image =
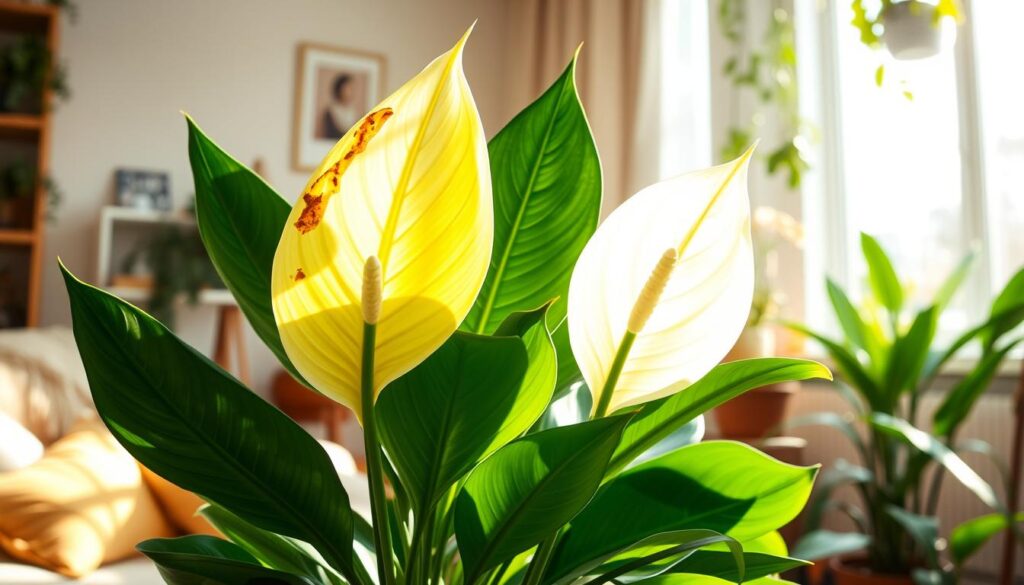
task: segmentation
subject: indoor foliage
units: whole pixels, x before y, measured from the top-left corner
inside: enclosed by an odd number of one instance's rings
[[[788,557],[776,529],[795,518],[809,495],[816,468],[785,465],[741,443],[688,443],[684,427],[709,409],[756,386],[831,375],[820,363],[794,359],[759,359],[716,365],[738,336],[751,304],[752,275],[746,169],[750,153],[733,162],[661,182],[634,195],[597,228],[601,199],[601,165],[574,83],[574,64],[541,96],[488,143],[461,67],[463,39],[366,115],[329,153],[292,209],[261,179],[217,147],[189,119],[189,152],[196,184],[198,225],[211,258],[257,333],[296,378],[356,411],[365,432],[372,519],[356,514],[323,448],[301,428],[140,310],[65,273],[78,341],[97,408],[116,438],[146,467],[210,502],[202,512],[228,538],[189,536],[141,543],[169,583],[407,584],[594,583],[637,581],[665,584],[772,581],[771,575],[806,563]],[[590,395],[596,398],[581,422],[552,416],[551,405],[567,394]]]
[[[966,255],[928,304],[912,311],[902,284],[882,246],[872,237],[862,233],[861,244],[868,271],[869,293],[858,310],[837,283],[827,280],[827,292],[844,338],[840,342],[796,324],[790,326],[816,339],[828,351],[845,384],[835,385],[860,419],[867,423],[866,438],[857,431],[851,420],[834,413],[818,413],[790,421],[789,425],[824,424],[836,427],[853,443],[862,461],[860,465],[841,460],[824,473],[805,522],[806,533],[794,552],[813,559],[866,549],[872,570],[884,573],[912,574],[918,583],[955,583],[956,569],[989,538],[1012,523],[992,488],[956,454],[967,450],[992,454],[991,447],[978,440],[963,440],[958,431],[989,385],[1006,355],[1024,340],[1015,329],[1024,319],[1024,270],[1018,271],[993,301],[988,316],[945,347],[935,347],[939,318],[970,271],[974,254]],[[984,516],[954,529],[950,537],[951,568],[943,558],[936,511],[943,480],[947,474],[957,479],[994,510],[993,515]],[[922,398],[944,366],[963,349],[975,343],[981,349],[972,367],[943,397],[930,419],[930,433],[918,427]],[[851,517],[860,532],[838,533],[820,529],[822,517],[832,507]],[[831,499],[835,488],[852,484],[861,498],[862,508]]]

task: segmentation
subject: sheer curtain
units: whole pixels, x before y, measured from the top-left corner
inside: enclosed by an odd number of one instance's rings
[[[710,128],[707,9],[706,2],[680,2],[676,0],[507,0],[507,14],[504,112],[509,119],[534,99],[563,71],[581,41],[583,45],[577,71],[577,82],[602,160],[605,190],[603,211],[606,215],[638,189],[659,179],[710,163]]]

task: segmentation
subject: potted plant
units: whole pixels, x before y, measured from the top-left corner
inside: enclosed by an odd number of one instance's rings
[[[881,0],[874,14],[870,14],[864,0],[853,0],[852,5],[855,17],[852,23],[860,32],[861,41],[870,48],[885,47],[894,58],[902,60],[921,59],[937,55],[942,46],[943,33],[942,22],[945,17],[959,21],[962,17],[957,0],[939,0],[934,3],[917,0]]]
[[[817,468],[782,464],[745,445],[723,441],[686,445],[643,460],[646,453],[702,412],[753,387],[784,380],[831,376],[822,365],[799,359],[765,358],[715,365],[732,345],[746,318],[753,281],[745,171],[750,151],[737,161],[651,186],[632,197],[597,229],[601,200],[600,163],[574,83],[574,65],[488,144],[460,63],[466,37],[359,120],[328,155],[292,208],[261,179],[219,148],[189,119],[189,143],[201,236],[218,270],[257,332],[296,379],[354,410],[364,430],[372,519],[356,514],[323,448],[303,430],[140,310],[65,273],[78,344],[98,411],[113,434],[147,468],[211,502],[203,511],[228,539],[200,535],[140,543],[170,584],[192,582],[387,585],[608,582],[657,573],[707,583],[748,581],[805,564],[788,556],[776,531],[802,509]],[[533,428],[563,384],[581,378],[595,398],[585,420],[542,430]],[[685,302],[694,293],[711,303]]]
[[[988,316],[947,346],[939,346],[935,340],[940,317],[969,271],[973,256],[968,254],[925,306],[912,306],[885,251],[874,238],[862,233],[861,242],[871,288],[858,309],[840,287],[828,279],[827,292],[843,337],[838,340],[793,323],[789,326],[817,340],[826,349],[841,376],[835,387],[849,402],[852,416],[824,412],[789,421],[789,426],[824,424],[836,427],[854,444],[861,459],[858,463],[840,461],[825,473],[804,522],[806,533],[796,547],[796,553],[814,559],[833,557],[832,568],[838,585],[864,583],[955,583],[955,574],[942,555],[936,510],[943,481],[948,475],[960,481],[1001,517],[1007,513],[991,488],[956,453],[977,445],[977,441],[965,442],[958,432],[980,396],[984,393],[1006,355],[1024,339],[1013,330],[1024,320],[1024,270],[1018,272],[992,302]],[[969,345],[979,349],[974,365],[944,396],[925,431],[921,425],[920,401],[949,360]],[[836,533],[821,529],[822,517],[830,509],[847,515],[859,529],[856,533]],[[862,505],[852,506],[831,498],[840,486],[853,486]],[[853,551],[863,551],[863,556],[845,556]],[[864,423],[863,435],[854,424]]]
[[[36,192],[36,168],[21,159],[0,168],[0,228],[26,228],[32,225],[33,202]],[[46,192],[48,200],[46,210],[47,218],[52,220],[55,212],[61,200],[61,193],[56,183],[51,178],[43,176],[42,185]]]
[[[45,86],[55,95],[63,99],[69,98],[70,93],[64,68],[58,63],[53,63],[53,58],[43,39],[36,36],[20,36],[0,50],[0,110],[10,112],[36,112],[40,110],[39,99]]]
[[[777,283],[779,268],[779,247],[785,243],[798,248],[802,247],[804,236],[803,226],[793,217],[776,209],[762,206],[757,208],[753,214],[752,233],[755,262],[755,282],[753,299],[747,322],[735,345],[726,356],[725,361],[771,356],[775,351],[777,332],[775,323],[780,307],[786,300]],[[723,437],[737,439],[759,439],[783,422],[789,400],[799,387],[791,381],[761,387],[737,397],[714,410],[719,432]]]

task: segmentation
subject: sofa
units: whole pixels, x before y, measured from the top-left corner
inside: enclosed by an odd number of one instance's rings
[[[96,417],[83,368],[70,330],[62,327],[0,331],[0,424],[0,446],[17,444],[21,446],[0,454],[0,499],[5,475],[8,479],[30,467],[33,460],[43,456],[43,447],[49,453],[78,432],[84,421],[93,426],[93,432],[107,434],[101,424],[88,422]],[[0,583],[7,585],[26,585],[66,583],[89,585],[123,584],[144,585],[164,583],[149,559],[137,555],[105,564],[76,579],[42,568],[14,560],[0,552]],[[369,497],[365,477],[359,473],[351,455],[339,445],[321,441],[336,467],[355,511],[369,519]],[[154,499],[159,499],[158,489],[148,480],[144,484],[154,488]],[[139,474],[144,479],[148,470],[143,469]],[[40,444],[37,453],[30,443]],[[112,449],[120,448],[111,438]],[[23,439],[19,443],[18,433],[24,433]]]

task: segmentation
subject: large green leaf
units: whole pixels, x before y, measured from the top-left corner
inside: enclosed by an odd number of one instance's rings
[[[917,391],[916,384],[926,360],[938,324],[939,310],[935,305],[918,313],[908,331],[894,340],[887,363],[886,376],[888,406],[896,403],[903,391]]]
[[[352,514],[346,493],[327,454],[319,444],[297,424],[177,338],[162,325],[137,308],[80,281],[62,267],[71,305],[74,332],[97,410],[118,441],[145,466],[179,486],[225,508],[260,528],[301,539],[314,545],[334,567],[358,584],[352,557]]]
[[[137,546],[138,550],[154,561],[163,579],[170,585],[249,585],[257,583],[264,585],[316,585],[316,581],[262,566],[258,560],[240,547],[230,542],[206,535],[192,535],[171,539],[153,539],[142,542]]]
[[[854,347],[867,350],[869,346],[867,340],[866,327],[846,293],[829,277],[826,281],[826,289],[836,317],[847,339]]]
[[[951,555],[955,563],[959,566],[963,565],[969,557],[975,553],[994,536],[1008,528],[1008,514],[988,514],[964,522],[953,529],[949,539]],[[1024,513],[1017,513],[1014,517],[1017,523],[1024,522]]]
[[[550,334],[546,318],[551,309],[553,301],[533,311],[512,312],[496,329],[494,335],[499,336],[516,336],[522,338],[527,350],[528,364],[522,384],[522,392],[538,398],[543,397],[546,404],[541,408],[542,412],[552,399],[557,380],[558,373],[556,349]],[[529,414],[536,414],[531,410]]]
[[[947,393],[939,407],[933,415],[933,432],[938,435],[945,436],[951,436],[970,413],[979,397],[987,390],[998,370],[1000,365],[1007,354],[1014,349],[1021,340],[1016,340],[1000,349],[985,352],[970,372],[958,381],[956,385]]]
[[[572,522],[553,555],[546,581],[553,582],[595,559],[654,535],[666,532],[693,529],[707,529],[731,536],[741,541],[751,539],[778,528],[790,521],[800,512],[810,492],[817,467],[798,467],[781,463],[746,445],[723,441],[696,444],[671,452],[626,471],[606,483],[582,512]]]
[[[614,416],[530,434],[503,447],[474,470],[457,497],[454,518],[456,536],[468,583],[472,583],[477,576],[546,539],[576,515],[591,498],[599,486],[628,416]]]
[[[933,436],[915,427],[906,421],[883,413],[873,413],[869,419],[870,424],[880,431],[896,437],[930,457],[948,471],[984,503],[996,510],[1001,510],[1002,506],[991,486],[972,469],[955,453]]]
[[[590,583],[621,583],[661,574],[680,562],[684,562],[697,551],[705,547],[720,545],[725,545],[728,549],[728,554],[734,574],[739,575],[738,580],[742,581],[745,571],[745,559],[742,546],[735,539],[710,530],[695,529],[674,532],[656,536],[647,540],[660,540],[666,537],[674,545],[666,547],[652,544],[639,547],[629,554],[616,557],[604,564],[595,572],[600,576]],[[564,578],[561,583],[570,582]]]
[[[888,505],[885,509],[885,513],[899,524],[913,540],[919,550],[923,552],[929,567],[938,569],[939,565],[938,551],[937,546],[939,525],[937,517],[915,514],[896,506]]]
[[[256,332],[292,375],[303,380],[288,358],[282,345],[271,305],[270,281],[274,254],[291,208],[262,178],[233,158],[206,136],[191,118],[187,117],[189,136],[189,153],[196,193],[196,213],[199,230],[206,249],[218,272]]]
[[[601,170],[595,144],[575,87],[574,77],[576,61],[575,57],[561,77],[539,98],[518,115],[490,141],[489,148],[494,204],[494,239],[491,263],[478,299],[463,323],[463,329],[490,334],[511,312],[538,306],[554,297],[567,298],[569,280],[577,258],[597,226],[601,205]],[[560,323],[565,314],[566,302],[554,306],[552,324]]]
[[[740,578],[735,561],[732,554],[728,552],[707,550],[699,550],[671,568],[669,573],[684,573],[702,575],[721,579],[732,582],[739,582]],[[744,569],[743,582],[779,573],[792,569],[812,564],[806,561],[763,553],[743,551]]]
[[[332,585],[344,585],[338,574],[325,563],[320,555],[306,543],[261,529],[245,521],[223,508],[215,505],[206,505],[199,511],[220,533],[254,557],[265,566],[291,574],[306,577],[316,583],[324,583]]]
[[[822,345],[834,361],[840,372],[860,394],[868,405],[875,410],[884,409],[886,404],[883,392],[869,372],[861,363],[856,356],[841,344],[802,325],[794,323],[785,323],[786,327],[810,337]]]
[[[645,404],[623,432],[622,440],[613,458],[610,470],[619,470],[647,450],[699,415],[749,390],[770,384],[793,380],[803,380],[813,378],[831,379],[831,374],[825,366],[813,361],[787,358],[759,358],[725,363],[717,366],[696,382],[670,396]]]
[[[893,315],[898,314],[902,307],[903,301],[903,293],[901,285],[889,258],[879,243],[870,235],[862,232],[861,237],[862,251],[868,267],[868,276],[871,289],[878,301]]]
[[[536,392],[521,386],[527,369],[527,353],[522,339],[518,337],[492,337],[458,332],[421,364],[391,384],[381,393],[376,407],[381,439],[398,472],[404,487],[418,510],[431,506],[476,463],[529,428],[547,405],[551,390]]]
[[[555,389],[555,398],[559,398],[568,393],[575,383],[583,384],[583,377],[571,348],[568,331],[568,323],[566,318],[553,329],[550,317],[548,323],[556,350],[558,374]],[[561,304],[565,301],[557,301]],[[583,390],[589,394],[589,390]]]

